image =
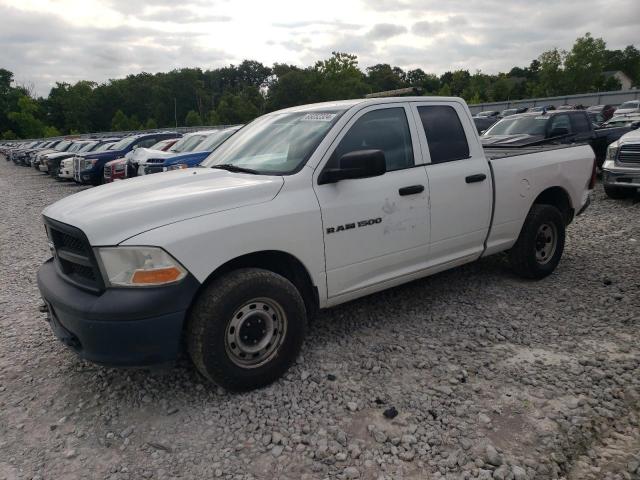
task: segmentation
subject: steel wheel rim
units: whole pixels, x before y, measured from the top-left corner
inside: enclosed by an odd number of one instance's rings
[[[236,310],[227,324],[225,332],[225,349],[230,360],[235,364],[243,368],[257,368],[270,361],[278,352],[286,335],[287,327],[287,317],[281,305],[273,299],[265,298],[256,298],[244,303],[241,307]]]
[[[538,263],[543,265],[548,263],[554,256],[557,246],[557,241],[558,237],[557,233],[557,229],[553,223],[543,223],[538,229],[535,240],[535,246],[536,260]]]

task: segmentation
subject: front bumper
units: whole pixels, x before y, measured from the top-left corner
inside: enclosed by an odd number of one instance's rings
[[[608,186],[632,188],[640,188],[640,169],[619,169],[613,170],[603,169],[603,183]]]
[[[48,320],[55,335],[82,358],[96,363],[113,366],[142,366],[168,362],[176,358],[181,349],[183,327],[187,311],[200,285],[191,274],[178,284],[161,287],[135,288],[110,288],[97,295],[88,292],[66,281],[59,275],[52,258],[42,265],[37,274],[38,287],[49,311]]]

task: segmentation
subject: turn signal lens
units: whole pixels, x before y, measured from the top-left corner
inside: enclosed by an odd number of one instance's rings
[[[99,260],[99,264],[106,284],[115,287],[137,287],[166,285],[177,282],[186,277],[187,273],[186,269],[168,253],[159,247],[143,246],[121,246],[117,247],[99,247],[95,249]]]
[[[177,267],[170,267],[168,268],[163,268],[151,270],[136,270],[133,275],[131,281],[132,284],[158,284],[171,283],[176,281],[181,277],[182,273]]]

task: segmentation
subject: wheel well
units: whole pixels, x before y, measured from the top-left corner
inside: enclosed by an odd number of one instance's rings
[[[319,301],[317,288],[314,285],[306,268],[297,258],[290,254],[280,251],[260,251],[238,257],[227,262],[219,267],[203,282],[203,286],[209,283],[214,279],[231,271],[241,268],[258,268],[268,270],[278,274],[284,277],[294,285],[302,295],[308,315],[311,318],[317,311],[319,307]]]
[[[567,192],[561,187],[551,187],[540,193],[533,203],[536,204],[544,204],[553,206],[559,209],[563,216],[566,226],[573,220],[574,214],[574,210],[572,207],[571,200]]]

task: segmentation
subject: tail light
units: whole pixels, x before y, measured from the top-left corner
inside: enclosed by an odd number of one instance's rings
[[[594,157],[593,163],[591,177],[589,183],[589,188],[590,190],[594,189],[596,184],[597,170],[597,163],[595,158]]]

